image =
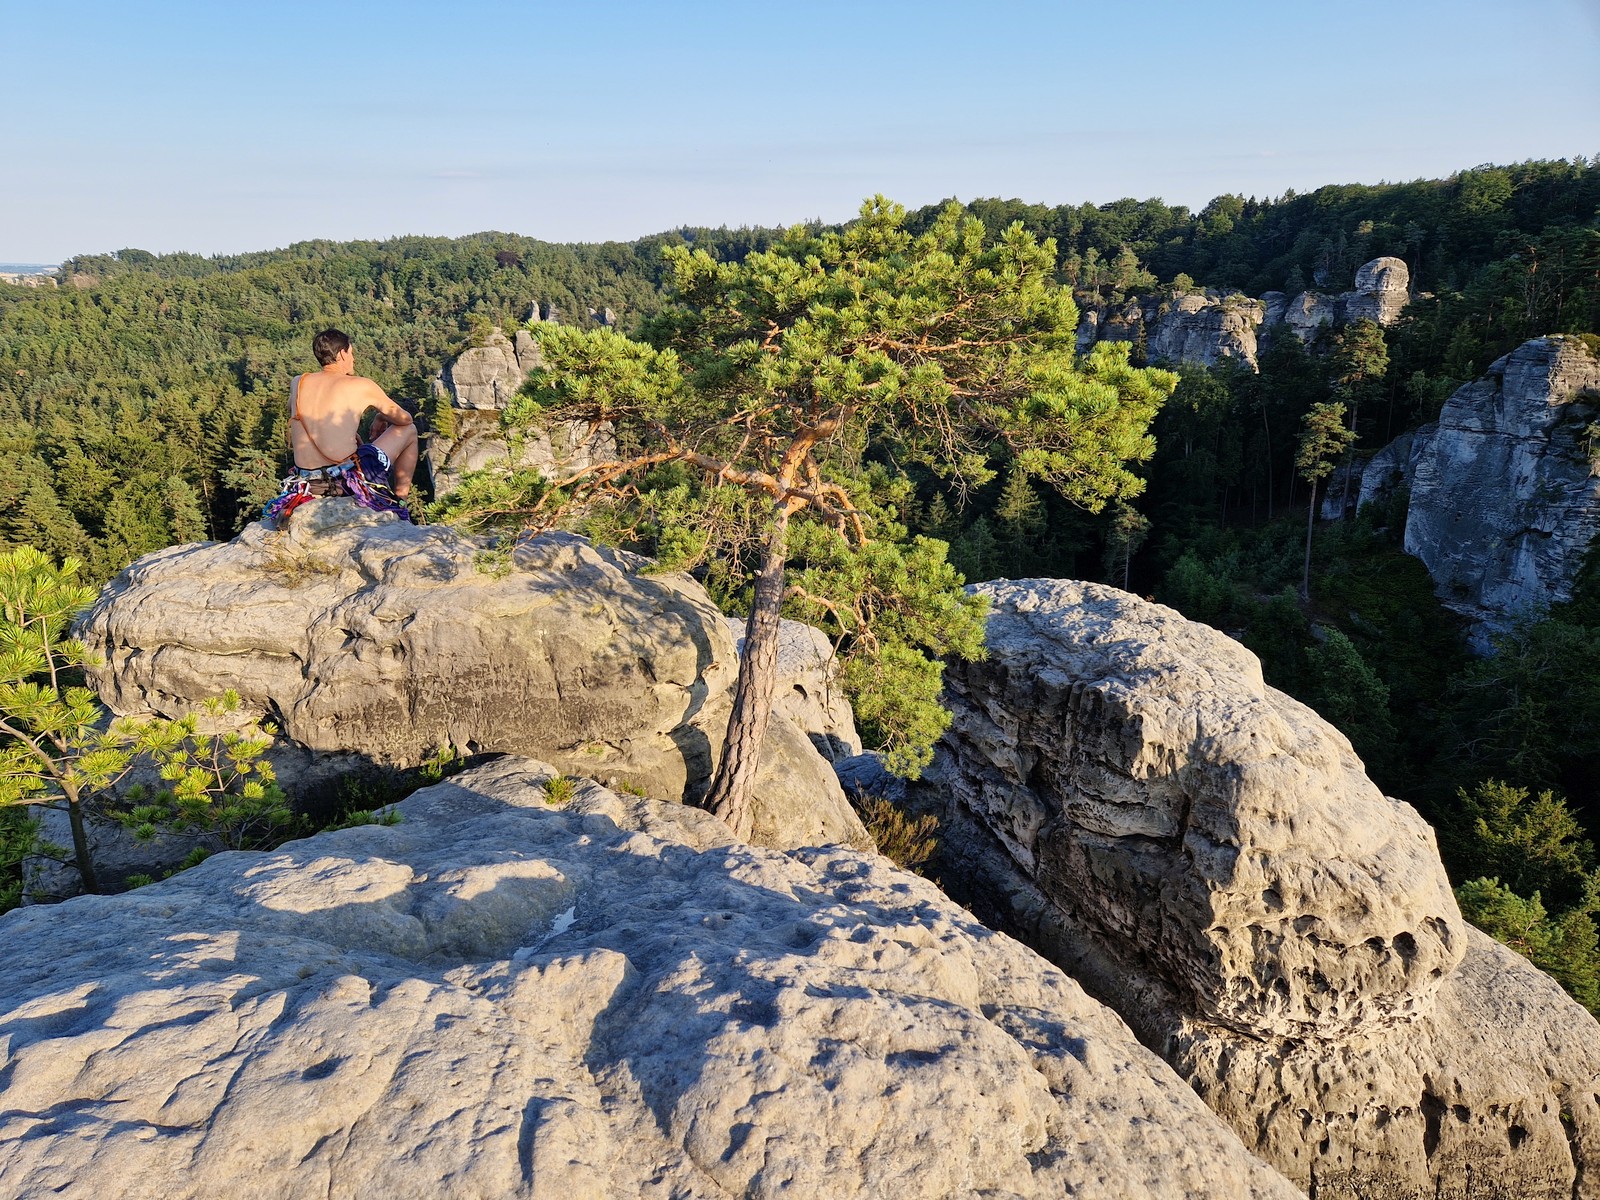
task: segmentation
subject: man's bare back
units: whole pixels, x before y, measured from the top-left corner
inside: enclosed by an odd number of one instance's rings
[[[375,408],[385,423],[372,443],[384,451],[392,464],[394,493],[402,499],[408,495],[417,457],[417,437],[412,417],[372,380],[354,374],[353,351],[346,345],[317,371],[299,377],[290,397],[290,437],[296,466],[307,470],[329,466],[348,460],[357,447],[360,419],[367,408]]]

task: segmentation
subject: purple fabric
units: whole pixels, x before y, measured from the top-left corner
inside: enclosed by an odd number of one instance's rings
[[[390,462],[386,454],[375,445],[359,444],[352,460],[333,467],[310,472],[300,471],[284,480],[280,494],[262,508],[262,521],[271,529],[283,529],[295,509],[305,502],[324,496],[347,496],[371,511],[395,513],[408,522],[413,520],[408,507],[393,494],[389,481]]]

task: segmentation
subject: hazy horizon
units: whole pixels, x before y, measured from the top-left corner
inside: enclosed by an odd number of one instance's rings
[[[1245,0],[1225,16],[1176,0],[1144,4],[1133,19],[1105,6],[1002,0],[978,17],[964,5],[892,2],[866,7],[829,0],[783,6],[611,4],[603,15],[549,3],[490,3],[466,18],[429,4],[356,0],[335,12],[297,0],[258,9],[173,2],[136,9],[91,0],[68,17],[44,7],[0,6],[0,29],[17,61],[58,67],[64,79],[15,70],[0,79],[0,157],[16,174],[0,199],[0,254],[24,264],[128,248],[209,255],[266,250],[317,238],[340,241],[507,231],[555,242],[625,241],[685,225],[780,226],[816,217],[841,222],[875,192],[914,207],[947,198],[1014,197],[1045,205],[1157,198],[1196,209],[1223,192],[1266,198],[1326,185],[1437,178],[1479,164],[1600,153],[1600,11],[1588,0],[1528,0],[1512,15],[1490,0],[1420,0],[1404,6],[1365,0],[1326,10]]]

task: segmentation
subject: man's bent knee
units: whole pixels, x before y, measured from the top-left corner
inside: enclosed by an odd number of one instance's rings
[[[397,462],[403,453],[417,444],[417,428],[414,424],[403,426],[390,426],[374,440],[374,444],[384,451],[393,462]]]

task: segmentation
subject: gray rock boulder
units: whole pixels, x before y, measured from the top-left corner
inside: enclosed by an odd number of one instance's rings
[[[1333,329],[1361,319],[1370,319],[1385,327],[1394,324],[1409,301],[1409,270],[1402,259],[1385,256],[1366,263],[1356,270],[1353,290],[1335,296],[1311,290],[1302,292],[1291,299],[1284,299],[1282,293],[1269,293],[1262,298],[1265,308],[1264,325],[1270,328],[1280,324],[1292,331],[1301,342],[1310,342],[1324,329]]]
[[[1300,1193],[1260,1163],[1167,1067],[1065,975],[881,857],[837,849],[782,854],[726,844],[722,825],[696,810],[616,797],[591,786],[561,812],[547,806],[539,785],[555,768],[508,759],[416,794],[399,807],[403,823],[323,834],[267,854],[224,853],[168,881],[119,897],[89,897],[0,916],[8,967],[0,976],[1,1191],[12,1198],[429,1196],[668,1197],[1013,1197],[1292,1198]]]
[[[1237,294],[1221,295],[1210,291],[1202,293],[1185,293],[1159,305],[1147,318],[1146,350],[1148,360],[1211,366],[1223,358],[1235,358],[1255,368],[1257,360],[1257,329],[1266,313],[1263,303]]]
[[[469,349],[443,368],[434,384],[436,395],[450,405],[449,429],[435,431],[427,442],[426,457],[436,495],[443,495],[456,489],[468,471],[537,469],[549,475],[578,470],[615,454],[615,441],[608,427],[592,427],[580,422],[556,422],[513,443],[508,441],[500,425],[500,414],[543,358],[538,343],[527,330],[518,330],[514,341],[495,330],[481,347]]]
[[[1313,291],[1305,291],[1288,300],[1284,306],[1282,319],[1285,326],[1303,343],[1312,341],[1324,329],[1331,329],[1338,320],[1339,310],[1336,298]]]
[[[1085,353],[1097,340],[1101,313],[1096,309],[1091,307],[1085,307],[1082,311],[1075,335],[1076,350],[1080,353]]]
[[[1265,348],[1276,331],[1287,329],[1305,344],[1323,332],[1366,317],[1386,326],[1394,324],[1410,299],[1408,267],[1398,258],[1380,257],[1357,269],[1353,290],[1336,296],[1309,290],[1290,298],[1281,292],[1266,292],[1259,300],[1211,290],[1132,298],[1112,307],[1085,306],[1075,335],[1080,353],[1099,341],[1143,342],[1148,360],[1211,366],[1223,358],[1234,358],[1256,368],[1259,350]]]
[[[498,412],[468,409],[453,414],[453,437],[436,432],[428,439],[427,457],[435,494],[442,496],[458,488],[467,472],[490,470],[509,472],[520,469],[537,469],[549,478],[563,475],[615,456],[615,440],[608,427],[592,428],[581,422],[556,422],[544,429],[536,429],[515,443],[508,441],[502,428]]]
[[[1322,486],[1320,496],[1318,518],[1325,521],[1339,520],[1356,512],[1358,508],[1361,484],[1365,474],[1368,454],[1351,455],[1345,460],[1339,462]]]
[[[1460,917],[1428,827],[1408,805],[1384,797],[1367,779],[1347,740],[1309,709],[1264,684],[1256,658],[1223,634],[1115,589],[1065,580],[981,584],[994,599],[986,662],[951,664],[946,677],[955,720],[924,796],[945,796],[946,878],[972,894],[975,910],[1028,940],[1121,1014],[1263,1158],[1323,1200],[1330,1197],[1563,1196],[1600,1176],[1600,1111],[1591,1084],[1600,1074],[1600,1024],[1532,966],[1472,933]]]
[[[1409,301],[1409,270],[1404,261],[1396,257],[1385,256],[1369,261],[1356,271],[1353,290],[1342,297],[1345,323],[1368,318],[1383,326],[1394,324]]]
[[[300,507],[282,535],[252,524],[234,542],[174,547],[140,559],[110,583],[80,623],[79,634],[102,660],[91,681],[113,712],[179,716],[230,687],[241,692],[241,718],[270,718],[292,744],[319,755],[356,755],[384,765],[415,766],[440,748],[535,755],[571,774],[624,782],[660,799],[692,798],[703,790],[725,732],[738,660],[724,619],[700,586],[686,576],[644,574],[645,559],[597,548],[573,535],[549,534],[517,545],[503,574],[478,569],[479,545],[444,527],[417,528],[335,498]],[[799,729],[780,717],[772,722],[757,791],[756,838],[772,845],[870,844],[828,766]]]
[[[1600,415],[1600,359],[1576,336],[1558,335],[1529,341],[1490,366],[1487,376],[1456,391],[1444,405],[1436,430],[1415,461],[1404,547],[1427,565],[1442,603],[1474,621],[1480,647],[1523,615],[1570,598],[1572,585],[1600,526],[1600,482],[1591,427]]]
[[[440,374],[440,383],[448,393],[453,407],[463,409],[502,410],[516,394],[527,374],[537,363],[536,358],[523,361],[526,351],[496,329],[486,340],[484,345],[467,349],[443,368]],[[529,336],[527,344],[536,352],[537,346]]]
[[[1436,425],[1430,424],[1402,434],[1368,460],[1361,477],[1357,509],[1373,504],[1386,502],[1401,487],[1409,489],[1415,472],[1415,465],[1425,451],[1436,429]]]

